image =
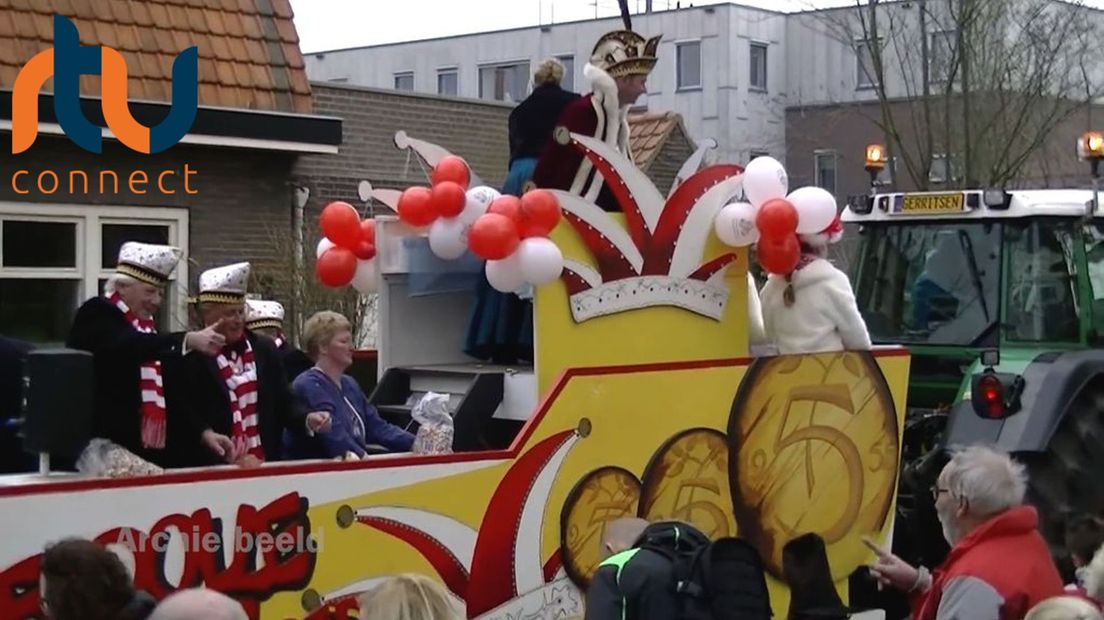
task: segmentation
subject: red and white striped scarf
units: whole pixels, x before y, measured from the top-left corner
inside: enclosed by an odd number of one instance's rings
[[[165,448],[166,430],[166,412],[161,365],[160,360],[146,361],[140,365],[140,385],[141,403],[140,407],[141,421],[141,438],[143,447],[149,449],[161,449]],[[156,333],[154,320],[139,318],[122,299],[116,291],[107,296],[108,301],[116,306],[136,331],[143,333]]]
[[[231,359],[228,359],[225,352],[221,352],[216,359],[220,374],[227,387],[232,414],[232,439],[238,448],[260,460],[264,460],[264,454],[259,433],[257,406],[258,395],[257,386],[257,369],[251,344],[246,339],[244,352],[239,361],[236,352],[231,353]]]

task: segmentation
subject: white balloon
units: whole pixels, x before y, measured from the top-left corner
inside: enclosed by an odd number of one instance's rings
[[[823,188],[812,186],[807,186],[796,189],[787,196],[787,200],[792,203],[799,215],[797,231],[798,234],[814,234],[819,233],[829,226],[837,215],[837,204],[834,196]]]
[[[508,293],[517,291],[525,284],[525,280],[518,257],[519,253],[515,252],[503,260],[487,260],[485,268],[487,278],[492,287],[501,292]]]
[[[337,246],[327,238],[323,237],[318,244],[316,251],[316,258],[320,258],[326,251]]]
[[[472,223],[480,216],[484,214],[491,203],[502,195],[496,190],[487,186],[479,186],[466,191],[467,198],[464,210],[456,218],[468,224]]]
[[[727,245],[734,247],[747,247],[757,242],[759,238],[759,232],[756,225],[756,209],[751,204],[744,202],[730,203],[723,207],[715,219],[714,224],[715,232],[720,240]]]
[[[357,291],[363,294],[370,294],[375,292],[377,288],[377,282],[374,258],[367,260],[358,260],[357,268],[353,278],[350,283]]]
[[[768,156],[760,156],[749,162],[743,173],[743,185],[745,196],[749,202],[757,208],[770,199],[781,198],[787,194],[788,188],[788,177],[784,168],[780,162]]]
[[[457,218],[439,218],[434,221],[429,230],[428,237],[430,249],[438,257],[444,260],[454,260],[460,258],[467,249],[467,238],[470,225],[461,221]]]
[[[522,240],[517,252],[523,276],[527,282],[535,286],[546,284],[553,281],[561,275],[564,265],[564,256],[556,244],[549,239],[541,237],[531,237]]]

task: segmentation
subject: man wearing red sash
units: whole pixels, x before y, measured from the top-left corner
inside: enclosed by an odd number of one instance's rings
[[[656,53],[660,37],[647,39],[628,29],[606,33],[599,39],[583,72],[592,86],[592,92],[571,102],[564,110],[557,124],[572,132],[593,137],[608,144],[630,158],[629,141],[628,110],[646,90],[646,79],[656,63]],[[602,176],[576,149],[550,140],[542,153],[532,177],[532,185],[539,188],[561,189],[583,197],[607,211],[619,211],[619,207]]]
[[[306,413],[290,392],[279,353],[271,340],[244,330],[245,297],[250,268],[249,263],[244,262],[207,270],[200,275],[198,303],[203,324],[214,327],[225,337],[226,344],[214,358],[190,355],[185,359],[184,372],[188,385],[185,401],[202,449],[192,454],[196,464],[280,461],[283,432],[327,432],[330,418],[326,412]]]
[[[279,302],[266,300],[247,299],[246,306],[245,328],[249,331],[271,338],[279,353],[286,372],[289,383],[295,379],[299,374],[311,368],[314,364],[304,352],[291,344],[283,331],[283,325],[285,310]]]
[[[175,411],[170,416],[165,399],[165,362],[179,361],[186,352],[195,351],[197,356],[215,354],[224,343],[224,338],[212,328],[186,333],[157,334],[153,318],[162,303],[162,290],[181,256],[181,250],[171,246],[126,242],[120,249],[115,273],[105,283],[103,296],[92,297],[81,306],[75,317],[66,346],[91,352],[94,357],[95,389],[93,408],[93,431],[96,436],[108,439],[145,459],[162,466],[170,466],[172,459],[167,446],[187,434],[187,426]]]

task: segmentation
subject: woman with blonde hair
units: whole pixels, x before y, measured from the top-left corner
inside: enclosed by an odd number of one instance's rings
[[[362,595],[359,600],[360,620],[461,620],[462,616],[461,610],[444,588],[435,581],[422,575],[412,574],[404,574],[389,579]]]
[[[356,380],[344,373],[353,363],[351,325],[344,315],[330,311],[320,311],[311,316],[304,325],[303,340],[307,355],[315,362],[314,366],[300,374],[292,383],[294,394],[312,411],[327,411],[333,424],[330,432],[312,437],[289,433],[285,433],[285,451],[291,459],[344,457],[352,454],[361,459],[369,453],[369,445],[375,444],[391,451],[410,451],[414,440],[413,434],[382,419],[375,407],[371,405]]]

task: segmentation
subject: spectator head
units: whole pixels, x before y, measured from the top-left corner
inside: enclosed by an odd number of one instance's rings
[[[248,620],[248,617],[240,603],[226,595],[216,591],[204,588],[196,588],[183,590],[173,594],[163,600],[156,608],[148,620]]]
[[[311,316],[304,325],[303,338],[307,355],[316,362],[326,361],[341,369],[347,368],[352,362],[352,338],[351,325],[347,318],[337,312],[329,311],[320,311]]]
[[[985,446],[976,445],[957,450],[942,471],[932,492],[935,498],[935,505],[946,539],[953,545],[979,525],[1011,508],[1021,505],[1026,492],[1027,479],[1025,468],[1007,454]]]
[[[604,528],[601,542],[602,546],[601,553],[603,558],[609,557],[632,547],[650,524],[646,520],[634,517],[628,517],[607,522]]]
[[[1076,568],[1081,568],[1089,563],[1098,549],[1104,544],[1104,525],[1094,517],[1090,515],[1080,515],[1070,520],[1066,525],[1065,538],[1065,545]]]
[[[1032,608],[1025,617],[1025,620],[1104,620],[1097,606],[1081,597],[1071,596],[1057,596],[1043,600]]]
[[[559,61],[555,59],[547,59],[538,66],[533,75],[533,80],[534,86],[539,86],[547,84],[560,85],[563,79],[565,71],[564,65]]]
[[[136,595],[129,573],[118,556],[100,544],[85,539],[71,538],[62,540],[46,548],[41,564],[40,581],[40,595],[41,607],[50,620],[118,620],[123,610]]]
[[[421,575],[407,574],[390,578],[359,597],[360,620],[460,620],[462,616],[459,608],[444,588],[435,581]]]

